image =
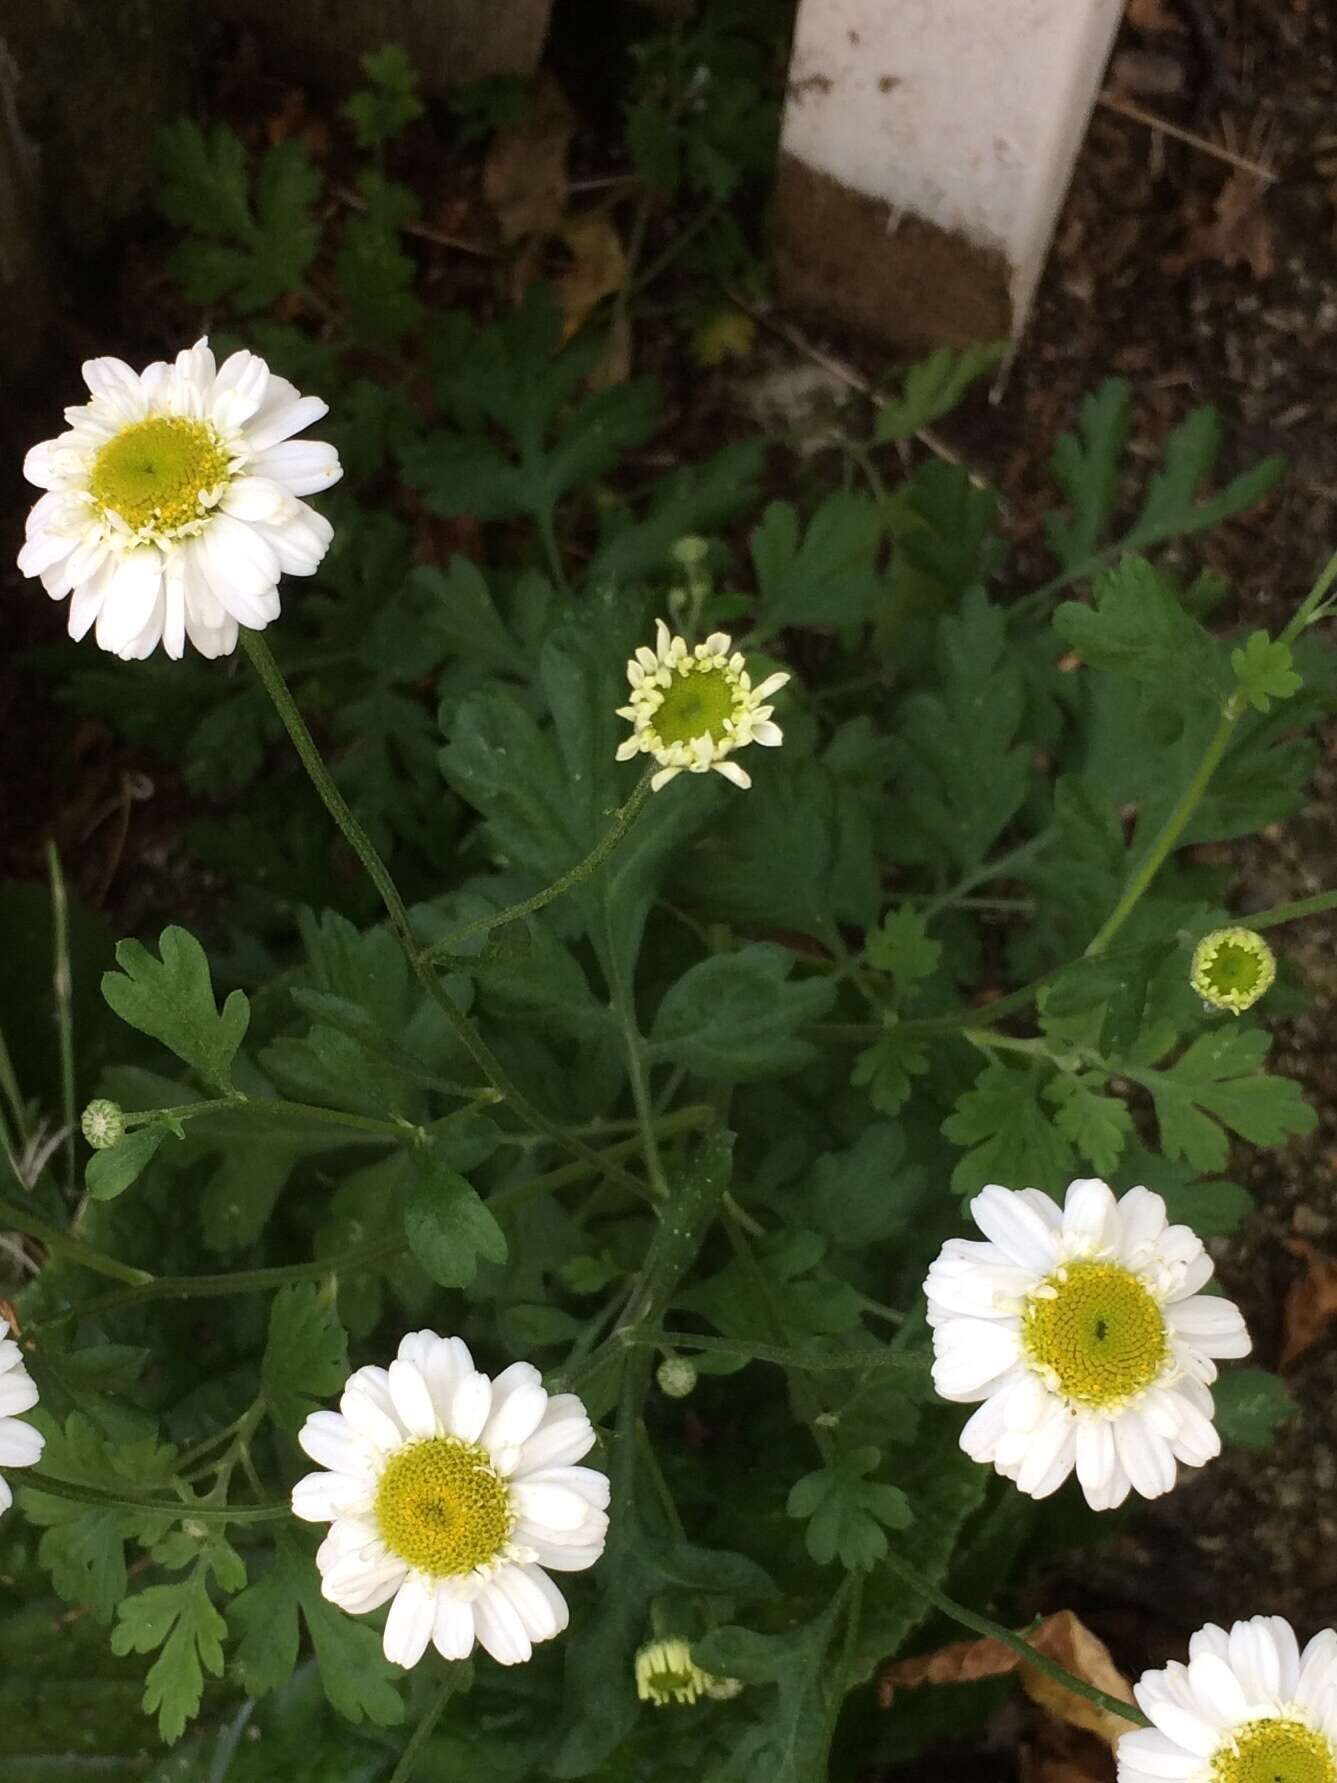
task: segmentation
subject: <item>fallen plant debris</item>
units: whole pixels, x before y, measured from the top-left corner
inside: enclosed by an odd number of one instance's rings
[[[1320,1251],[1307,1239],[1293,1236],[1286,1239],[1286,1247],[1305,1267],[1287,1291],[1283,1312],[1283,1337],[1279,1366],[1284,1370],[1291,1367],[1323,1338],[1337,1319],[1337,1258]]]

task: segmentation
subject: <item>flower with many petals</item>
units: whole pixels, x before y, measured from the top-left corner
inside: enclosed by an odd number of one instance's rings
[[[1261,935],[1244,928],[1227,928],[1211,932],[1199,941],[1192,957],[1190,977],[1191,986],[1209,1007],[1229,1011],[1237,1016],[1253,1006],[1270,988],[1276,978],[1276,959],[1271,947]]]
[[[592,1426],[578,1397],[547,1394],[533,1365],[515,1362],[494,1379],[478,1371],[463,1340],[424,1330],[405,1335],[389,1368],[363,1367],[349,1377],[337,1411],[311,1413],[299,1434],[300,1445],[325,1470],[305,1476],[292,1490],[292,1508],[300,1518],[332,1524],[317,1556],[325,1598],[351,1614],[364,1614],[392,1600],[382,1642],[387,1659],[404,1667],[416,1665],[430,1642],[445,1659],[465,1659],[478,1641],[502,1665],[528,1661],[534,1645],[559,1634],[568,1622],[567,1604],[547,1572],[585,1570],[600,1557],[607,1533],[608,1478],[577,1464],[595,1442]]]
[[[30,449],[24,475],[45,492],[30,511],[18,568],[41,581],[52,599],[70,598],[68,632],[78,640],[94,627],[98,646],[123,658],[145,658],[161,643],[170,657],[181,658],[187,639],[206,658],[232,652],[241,626],[260,631],[279,615],[279,576],[314,574],[333,537],[329,523],[300,498],[330,488],[342,474],[333,446],[293,437],[327,412],[327,404],[299,392],[250,351],[235,352],[219,368],[204,338],[171,362],[155,362],[139,373],[115,357],[90,360],[82,367],[91,400],[65,411],[69,431]]]
[[[925,1286],[935,1351],[934,1384],[944,1399],[980,1405],[962,1430],[961,1447],[1038,1499],[1053,1493],[1074,1470],[1088,1502],[1095,1510],[1115,1508],[1132,1490],[1151,1499],[1173,1488],[1178,1464],[1200,1466],[1220,1452],[1210,1384],[1216,1377],[1215,1359],[1246,1356],[1251,1346],[1241,1314],[1231,1301],[1200,1293],[1214,1271],[1200,1240],[1187,1226],[1169,1224],[1163,1199],[1142,1186],[1117,1198],[1102,1180],[1082,1179],[1070,1183],[1063,1208],[1035,1188],[1013,1191],[990,1184],[970,1205],[985,1242],[950,1239],[931,1267]]]
[[[1135,1689],[1136,1700],[1153,1725],[1121,1736],[1117,1750],[1118,1783],[1337,1783],[1337,1630],[1325,1629],[1301,1651],[1290,1623],[1275,1615],[1236,1622],[1229,1631],[1210,1623],[1190,1639],[1188,1665],[1178,1662],[1144,1674]]]
[[[750,742],[775,747],[784,740],[767,701],[790,680],[788,673],[777,672],[753,689],[742,652],[732,652],[730,636],[718,631],[692,648],[683,637],[672,635],[663,619],[657,621],[656,648],[640,647],[627,666],[631,702],[617,712],[633,724],[633,734],[618,747],[617,760],[627,760],[643,752],[660,764],[650,784],[656,792],[682,772],[704,773],[713,769],[744,790],[750,786],[750,776],[730,757]]]
[[[0,1467],[26,1467],[35,1465],[42,1455],[45,1439],[41,1433],[23,1421],[19,1415],[32,1409],[38,1402],[38,1391],[24,1365],[18,1344],[8,1336],[9,1325],[0,1319]],[[0,1514],[13,1503],[12,1491],[8,1483],[0,1476]]]

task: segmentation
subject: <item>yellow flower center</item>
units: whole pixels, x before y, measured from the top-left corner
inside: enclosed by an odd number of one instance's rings
[[[653,727],[664,746],[688,742],[708,734],[716,743],[725,740],[725,723],[735,716],[735,680],[725,668],[692,662],[687,673],[676,672],[653,716]]]
[[[388,1548],[415,1569],[438,1578],[466,1573],[494,1559],[506,1545],[514,1520],[506,1486],[482,1448],[453,1438],[433,1438],[412,1443],[393,1455],[381,1476],[374,1509],[379,1529]]]
[[[212,508],[205,499],[229,479],[229,455],[212,427],[201,421],[162,414],[126,427],[98,451],[91,470],[90,490],[97,507],[118,516],[133,533],[172,536],[206,518]]]
[[[1120,1265],[1080,1260],[1063,1267],[1047,1278],[1029,1298],[1022,1319],[1023,1350],[1030,1363],[1054,1382],[1063,1397],[1083,1407],[1110,1409],[1142,1393],[1160,1375],[1168,1355],[1165,1321],[1157,1301],[1137,1277]]]
[[[1337,1760],[1330,1740],[1300,1722],[1282,1718],[1271,1718],[1250,1723],[1235,1732],[1232,1745],[1221,1750],[1214,1758],[1212,1768],[1213,1783],[1337,1783]]]

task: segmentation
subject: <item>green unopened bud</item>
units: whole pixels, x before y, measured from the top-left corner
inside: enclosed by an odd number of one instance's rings
[[[120,1142],[125,1133],[125,1123],[123,1111],[117,1103],[107,1099],[95,1099],[86,1106],[81,1119],[81,1127],[83,1135],[90,1147],[96,1150],[108,1149]]]
[[[1192,987],[1207,1005],[1239,1015],[1258,1001],[1273,984],[1276,974],[1276,959],[1268,943],[1254,931],[1242,928],[1228,928],[1212,932],[1199,941],[1193,955],[1190,980]]]
[[[656,1381],[661,1391],[670,1398],[679,1399],[689,1396],[697,1385],[698,1377],[697,1369],[689,1359],[675,1355],[668,1355],[660,1364],[656,1373]]]
[[[678,539],[671,548],[671,557],[685,569],[690,570],[703,564],[709,552],[709,542],[700,536],[688,535]]]
[[[744,1687],[742,1680],[734,1677],[711,1677],[704,1693],[713,1701],[728,1701],[740,1694]]]

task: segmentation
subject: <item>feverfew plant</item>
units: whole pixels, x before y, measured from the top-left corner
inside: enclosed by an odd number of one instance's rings
[[[1192,569],[1193,535],[1255,504],[1278,476],[1272,463],[1215,486],[1216,420],[1188,415],[1143,486],[1124,463],[1132,393],[1107,381],[1056,446],[1045,579],[1022,573],[989,490],[912,443],[996,357],[934,354],[810,461],[802,500],[761,500],[794,462],[754,439],[646,478],[627,463],[661,428],[661,393],[647,380],[590,387],[605,344],[597,326],[573,335],[542,286],[489,322],[433,309],[395,152],[420,115],[411,69],[384,54],[346,118],[367,163],[354,206],[323,203],[323,176],[293,141],[253,159],[229,131],[177,127],[165,160],[164,209],[184,230],[175,266],[216,340],[141,373],[95,360],[76,438],[29,461],[50,483],[24,561],[119,656],[67,653],[68,697],[180,764],[189,789],[234,804],[189,840],[228,887],[227,923],[121,941],[100,982],[107,1020],[69,1031],[58,1113],[6,1089],[3,1223],[30,1246],[4,1349],[5,1572],[26,1606],[14,1688],[116,1665],[79,1735],[105,1769],[161,1739],[182,1777],[530,1777],[804,1783],[878,1760],[879,1727],[866,1685],[881,1662],[960,1616],[1012,1643],[1032,1545],[1058,1542],[1083,1494],[1108,1529],[1227,1445],[1264,1446],[1290,1404],[1211,1275],[1206,1248],[1251,1211],[1231,1164],[1314,1126],[1296,1084],[1268,1070],[1269,1016],[1301,1005],[1285,927],[1337,906],[1337,892],[1259,912],[1221,848],[1301,809],[1334,693],[1328,565],[1278,635],[1234,636],[1224,587]],[[1187,1672],[1149,1673],[1129,1720],[1120,1773],[1253,1782],[1272,1762],[1332,1783],[1331,1636],[1304,1649],[1276,1623],[1197,1635]],[[705,79],[660,46],[642,70],[679,94],[667,136],[633,106],[636,163],[717,203],[734,153],[765,135],[704,30],[689,39]],[[301,443],[311,388],[328,404],[329,446]],[[32,1731],[44,1762],[67,1752],[64,1725]],[[70,967],[66,902],[53,861],[58,951]]]

